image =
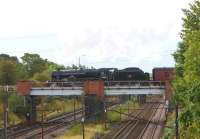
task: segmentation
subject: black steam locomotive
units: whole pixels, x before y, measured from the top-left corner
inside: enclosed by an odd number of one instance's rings
[[[78,70],[62,71],[56,71],[52,72],[52,81],[56,82],[63,81],[77,81],[94,80],[101,79],[107,81],[122,81],[141,80],[149,80],[149,73],[145,73],[140,69],[136,67],[130,67],[132,68],[127,68],[120,70],[119,70],[116,68],[109,68],[91,69],[82,69]]]

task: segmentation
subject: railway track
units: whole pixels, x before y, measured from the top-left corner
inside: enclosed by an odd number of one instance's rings
[[[43,124],[43,135],[46,135],[58,129],[66,126],[67,127],[68,125],[68,128],[71,124],[72,122],[73,124],[74,120],[73,114],[71,115],[67,115],[69,116],[64,117],[54,120],[52,120],[48,122]],[[27,135],[26,134],[26,139],[37,139],[41,137],[42,133],[41,126],[40,128],[35,130],[31,132]],[[82,111],[77,111],[76,114],[76,120],[79,121],[81,119],[82,115]]]
[[[162,131],[162,127],[161,125],[163,124],[164,120],[163,118],[165,114],[165,110],[162,105],[162,103],[157,111],[157,113],[154,117],[154,119],[152,119],[152,122],[148,128],[146,133],[145,134],[143,138],[144,138],[144,139],[148,137],[150,139],[157,139],[161,138],[161,134],[160,131]]]
[[[115,129],[111,133],[104,137],[104,139],[141,139],[143,138],[146,131],[152,121],[153,118],[156,113],[157,112],[160,105],[160,103],[147,103],[149,104],[145,104],[141,110],[140,108],[137,112],[130,114],[129,118],[119,126],[119,128]],[[155,123],[152,129],[152,132],[149,132],[149,134],[148,138],[151,137],[149,138],[153,139],[157,128],[157,126]],[[159,115],[160,118],[162,113],[162,112],[160,112]],[[154,122],[158,122],[159,120],[158,121],[154,121]]]
[[[41,123],[41,122],[34,123],[34,124],[30,126],[31,125],[27,126],[23,124],[19,124],[8,128],[8,133],[7,131],[8,139],[37,139],[41,137],[42,133],[42,126],[43,128],[43,135],[46,135],[50,133],[66,126],[67,127],[68,125],[68,127],[74,122],[74,112],[67,112],[52,118],[47,118],[45,122]],[[77,109],[79,110],[75,111],[76,118],[75,120],[77,121],[81,120],[82,115],[82,111],[81,109]],[[118,105],[119,104],[110,104],[109,108],[111,109]],[[2,130],[2,135],[3,133],[3,128]]]
[[[145,131],[146,131],[154,116],[156,112],[159,107],[160,104],[156,104],[151,108],[150,107],[151,110],[150,111],[146,116],[143,117],[147,118],[143,121],[141,121],[139,122],[137,127],[140,129],[142,129],[142,132],[136,132],[135,134],[132,132],[129,138],[134,135],[137,137],[135,138],[142,139],[145,133]],[[153,108],[155,107],[157,109],[152,109]]]
[[[51,126],[50,127],[48,123],[48,127],[45,129],[44,130],[43,134],[46,135],[50,133],[67,125],[70,126],[70,122],[71,124],[74,120],[73,114],[72,113],[72,117],[66,118],[61,123],[59,123],[60,118],[61,119],[63,120],[62,117],[58,117],[58,119],[54,119],[53,121],[52,120],[48,122],[52,122],[53,122],[53,125]],[[40,131],[35,133],[33,132],[32,131],[31,135],[27,136],[26,139],[36,139],[40,138],[42,133],[41,134],[41,129]],[[80,111],[80,112],[76,114],[76,120],[79,121],[81,120],[82,116],[82,111]],[[109,107],[107,108],[112,109],[118,105],[119,104],[109,104]]]
[[[62,124],[64,124],[61,126],[63,126],[70,123],[74,121],[74,113],[72,112],[67,112],[59,116],[57,116],[53,118],[47,119],[44,123],[38,122],[33,125],[29,126],[16,125],[15,128],[9,128],[8,131],[8,138],[11,139],[20,138],[20,139],[24,137],[24,136],[28,136],[25,138],[28,138],[32,136],[36,136],[36,135],[41,133],[41,127],[42,123],[45,131],[46,134],[48,132],[45,130],[49,129],[50,132],[50,129],[57,129],[54,127],[57,127]],[[82,113],[82,110],[80,109],[75,112],[76,118],[77,121],[78,119],[78,115],[80,118],[80,114]],[[45,128],[46,127],[47,127],[49,128]]]
[[[154,139],[154,138],[156,131],[156,130],[158,126],[158,124],[153,124],[153,128],[150,129],[152,129],[151,134],[152,132],[150,139]],[[153,122],[158,123],[159,123],[159,122],[161,118],[162,112],[161,113],[160,111],[159,116],[158,118],[160,119],[155,119],[157,120]]]

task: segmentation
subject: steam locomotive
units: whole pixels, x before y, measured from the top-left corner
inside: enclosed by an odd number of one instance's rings
[[[94,80],[101,79],[105,81],[122,81],[141,80],[149,80],[149,73],[146,73],[140,69],[136,67],[130,67],[128,68],[127,68],[120,70],[116,68],[109,68],[91,69],[82,69],[78,70],[62,71],[56,71],[52,72],[52,81],[56,82],[63,81],[77,81]]]

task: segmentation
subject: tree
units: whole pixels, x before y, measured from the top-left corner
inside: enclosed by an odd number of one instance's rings
[[[14,63],[19,63],[19,62],[18,58],[14,56],[10,56],[6,54],[0,54],[0,61],[10,60],[11,61],[16,62]]]
[[[15,84],[16,80],[16,63],[12,61],[8,60],[2,61],[1,59],[0,64],[0,85],[11,85]]]
[[[72,69],[77,70],[79,69],[79,67],[73,64],[72,65]]]
[[[10,56],[6,54],[0,54],[0,61],[11,61],[16,64],[16,81],[19,80],[23,79],[27,79],[27,74],[24,67],[22,63],[19,62],[18,58],[14,56]]]
[[[35,73],[32,79],[36,81],[44,82],[48,80],[50,80],[50,76],[51,78],[50,73],[48,70],[46,70],[44,71],[39,73]]]
[[[65,69],[64,65],[60,65],[50,61],[48,61],[48,70],[51,71],[56,71],[54,70],[58,71],[63,70]]]
[[[179,77],[183,77],[183,71],[184,73],[183,69],[185,58],[184,54],[186,50],[186,48],[183,42],[180,42],[178,45],[178,50],[173,54],[176,64],[176,75]]]
[[[200,42],[200,1],[196,0],[195,0],[193,4],[190,4],[190,8],[188,9],[184,9],[183,25],[181,33],[182,42],[178,44],[178,49],[174,54],[174,56],[176,64],[176,78],[173,82],[174,98],[175,102],[182,106],[183,107],[182,112],[180,118],[181,127],[182,129],[181,134],[183,138],[198,138],[200,135],[200,101],[199,103],[200,97]]]
[[[51,79],[51,75],[52,71],[58,71],[63,70],[66,68],[62,65],[60,65],[50,61],[46,61],[47,67],[47,69],[46,69],[41,72],[39,72],[35,73],[31,79],[35,80],[36,81],[44,82]]]
[[[47,61],[46,59],[42,59],[38,54],[33,54],[25,53],[24,56],[21,57],[23,64],[27,73],[28,73],[29,77],[31,77],[36,73],[42,72],[43,71],[47,69],[48,68]]]

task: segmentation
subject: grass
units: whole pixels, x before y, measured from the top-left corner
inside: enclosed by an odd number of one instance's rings
[[[175,115],[174,117],[175,114],[173,113],[169,113],[168,119],[166,125],[165,126],[164,133],[162,137],[162,139],[169,139],[173,137],[174,133],[174,130],[175,126],[174,128],[175,124],[174,126],[175,122],[175,117],[174,119]]]
[[[132,111],[132,110],[137,108],[138,106],[135,100],[133,99],[128,101],[127,100],[124,104],[120,104],[122,105],[116,107],[115,109],[114,107],[114,111],[109,111],[107,114],[107,118],[109,122],[114,123],[121,121],[119,120],[124,118],[127,117],[126,115],[122,114],[121,115],[121,119],[120,117],[120,113],[117,113],[120,112],[122,113],[129,114],[127,113]],[[129,111],[128,109],[129,106]],[[117,110],[118,112],[116,112]]]
[[[105,129],[105,124],[103,123],[86,123],[85,126],[85,138],[88,139],[92,138],[99,135],[99,136],[107,134],[109,132],[109,128]],[[72,126],[65,134],[58,137],[56,138],[59,139],[81,139],[83,138],[82,129],[82,125],[80,123]],[[125,103],[120,105],[113,109],[120,112],[120,106],[121,108],[121,112],[124,113],[128,113],[128,105],[130,109],[130,112],[132,111],[131,109],[134,109],[138,107],[138,106],[135,100],[133,99],[129,100],[131,101],[126,101]],[[120,121],[120,114],[114,111],[108,111],[107,114],[107,118],[108,122],[115,123]],[[126,117],[127,116],[122,114],[121,117],[122,119]],[[108,124],[107,122],[107,126],[108,128]]]
[[[69,99],[61,100],[55,99],[47,103],[43,103],[43,105],[39,105],[38,108],[39,109],[50,109],[53,111],[45,111],[44,114],[45,112],[45,117],[49,117],[47,118],[53,117],[62,113],[66,112],[70,112],[74,110],[74,99]],[[75,108],[78,109],[81,107],[80,101],[76,100],[75,103]],[[39,120],[41,120],[42,114],[42,112],[38,111],[37,118]]]
[[[14,125],[19,123],[25,119],[21,119],[23,118],[16,115],[18,114],[16,114],[11,111],[9,111],[8,115],[8,119],[9,125]],[[1,129],[4,125],[2,124],[4,124],[3,117],[3,104],[0,104],[0,127]]]
[[[66,98],[62,100],[56,99],[52,99],[52,101],[43,103],[43,105],[40,104],[37,108],[38,109],[50,109],[54,111],[44,111],[44,116],[49,118],[52,117],[53,117],[62,113],[67,112],[73,111],[74,107],[74,99],[72,98]],[[11,109],[10,108],[9,115],[9,125],[17,124],[18,123],[25,120],[25,117],[21,117],[17,116],[18,115],[11,111]],[[0,102],[0,128],[3,127],[3,102]],[[37,111],[37,117],[38,121],[41,121],[42,116],[42,112],[41,111]],[[81,107],[80,101],[77,100],[75,101],[76,105],[76,109],[77,109]]]
[[[89,139],[95,136],[105,134],[107,133],[107,130],[105,130],[104,125],[105,124],[99,123],[96,124],[92,123],[86,123],[85,126],[85,139]],[[80,124],[75,124],[77,125],[73,125],[71,129],[68,132],[61,136],[56,138],[57,139],[81,139],[83,138],[82,125]]]

